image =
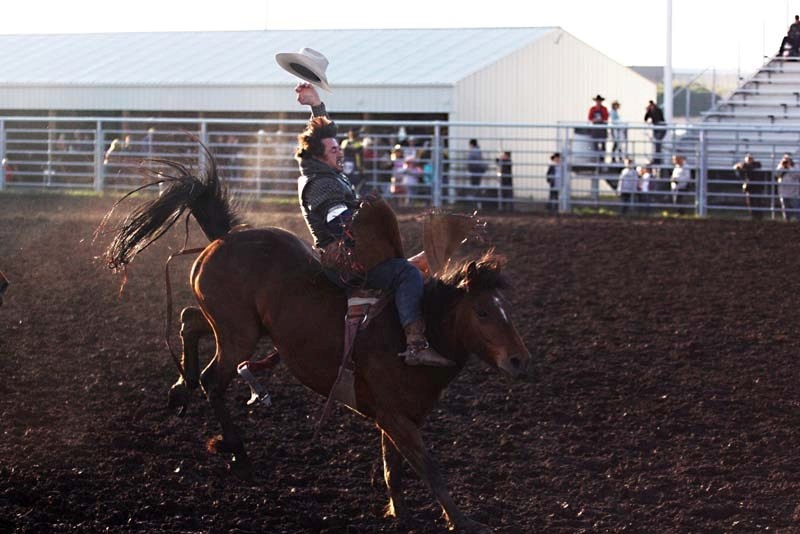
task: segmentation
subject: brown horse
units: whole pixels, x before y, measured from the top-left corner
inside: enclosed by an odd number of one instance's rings
[[[223,430],[217,448],[233,454],[232,468],[245,477],[252,471],[243,443],[223,399],[239,363],[251,357],[261,336],[269,335],[292,375],[309,388],[326,397],[336,379],[344,342],[345,294],[325,277],[310,246],[285,230],[272,228],[232,231],[239,221],[218,178],[211,154],[202,176],[196,177],[180,164],[162,161],[176,172],[174,176],[156,173],[158,180],[171,182],[160,197],[135,210],[121,226],[106,255],[111,267],[120,268],[170,227],[189,208],[211,243],[200,253],[191,270],[190,282],[202,313],[202,319],[190,308],[183,313],[184,332],[202,335],[209,324],[216,338],[216,354],[198,378]],[[374,421],[381,432],[384,473],[389,495],[387,515],[403,516],[402,468],[404,458],[427,483],[454,527],[470,531],[486,531],[486,527],[467,518],[456,506],[435,463],[423,443],[419,428],[443,391],[473,354],[514,378],[523,376],[531,356],[510,320],[508,306],[500,292],[505,286],[500,259],[488,253],[480,260],[462,264],[426,284],[423,306],[430,343],[442,354],[456,362],[454,368],[408,367],[396,356],[404,347],[404,335],[393,307],[376,316],[356,340],[354,349],[356,401],[353,410]],[[171,397],[188,400],[188,391],[198,385],[197,345],[187,344],[181,378],[173,388]]]

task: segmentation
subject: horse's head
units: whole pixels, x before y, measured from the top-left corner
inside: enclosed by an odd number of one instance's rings
[[[469,262],[446,274],[443,279],[448,285],[457,289],[461,294],[455,309],[455,329],[462,345],[467,351],[474,354],[511,377],[518,378],[525,375],[531,356],[511,320],[509,304],[500,291],[508,286],[501,274],[503,259],[488,253],[478,261]]]
[[[10,284],[8,280],[3,274],[0,270],[0,306],[2,306],[3,302],[3,295]]]

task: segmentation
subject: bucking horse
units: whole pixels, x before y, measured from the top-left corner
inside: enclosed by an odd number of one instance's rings
[[[175,160],[148,162],[142,169],[153,181],[166,186],[160,195],[132,210],[118,227],[104,257],[112,269],[123,269],[141,251],[164,234],[185,213],[191,213],[210,243],[199,253],[190,271],[190,284],[202,316],[201,327],[213,331],[217,353],[200,374],[196,346],[184,351],[180,379],[171,389],[171,398],[187,402],[190,392],[200,384],[222,428],[216,449],[230,453],[232,471],[245,478],[253,471],[238,430],[225,403],[225,393],[240,363],[252,357],[259,339],[268,335],[291,374],[311,390],[327,397],[338,377],[345,339],[344,319],[348,296],[325,276],[315,250],[294,234],[279,228],[241,229],[241,220],[225,184],[220,180],[214,156],[206,149],[206,158],[198,174]],[[375,423],[380,431],[385,482],[388,490],[387,516],[402,517],[406,511],[402,494],[403,464],[405,459],[430,488],[452,526],[461,531],[484,532],[489,528],[463,515],[452,498],[443,475],[423,443],[420,428],[444,390],[474,355],[513,378],[526,377],[530,354],[512,322],[509,304],[502,294],[508,282],[501,272],[504,262],[501,257],[489,251],[477,260],[459,262],[426,281],[423,308],[429,341],[438,352],[453,361],[455,366],[438,368],[405,365],[398,357],[406,342],[394,306],[387,306],[356,336],[352,351],[354,396],[347,406]],[[184,317],[184,329],[198,318]],[[390,224],[398,225],[392,212]]]

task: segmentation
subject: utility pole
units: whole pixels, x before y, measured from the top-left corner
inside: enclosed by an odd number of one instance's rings
[[[672,0],[667,0],[666,35],[666,59],[664,68],[663,91],[664,100],[663,107],[665,118],[665,122],[670,125],[673,121],[673,93],[672,70]]]

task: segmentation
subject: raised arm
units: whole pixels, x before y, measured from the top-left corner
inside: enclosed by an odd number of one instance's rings
[[[295,91],[297,94],[297,101],[302,105],[307,105],[311,107],[312,117],[328,116],[325,106],[320,97],[315,87],[309,83],[300,83],[295,87]]]

